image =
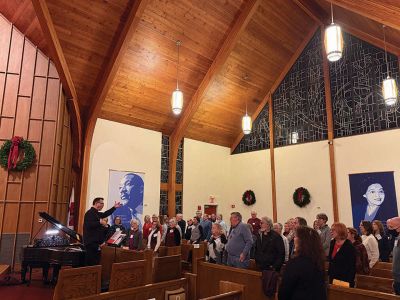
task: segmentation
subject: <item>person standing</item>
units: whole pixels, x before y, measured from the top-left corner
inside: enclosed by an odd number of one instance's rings
[[[165,246],[170,247],[179,246],[181,243],[181,234],[178,229],[179,226],[176,225],[176,220],[173,218],[169,220],[169,228],[166,232],[165,241]]]
[[[361,238],[364,245],[366,249],[368,254],[369,262],[370,269],[372,269],[375,264],[379,261],[379,249],[378,242],[373,234],[372,223],[368,221],[361,221],[360,226],[360,230],[362,234]]]
[[[231,227],[228,237],[228,241],[226,245],[226,250],[228,255],[227,260],[228,267],[229,266],[240,268],[248,268],[250,261],[250,252],[253,242],[252,234],[247,224],[242,223],[242,215],[238,212],[233,212],[230,217]]]
[[[326,214],[325,213],[321,213],[316,216],[316,218],[317,224],[320,232],[320,236],[324,251],[326,256],[330,255],[329,254],[330,245],[331,239],[331,234],[329,226],[327,224],[328,218]]]
[[[124,242],[125,248],[126,249],[134,250],[138,251],[142,250],[142,243],[143,235],[141,231],[139,229],[139,221],[135,219],[132,219],[130,223],[130,228],[128,229],[126,238]]]
[[[295,230],[294,240],[296,251],[293,258],[288,263],[285,269],[282,279],[278,294],[278,299],[281,300],[327,300],[327,291],[324,279],[324,269],[325,255],[323,250],[318,232],[311,228],[302,226]]]
[[[398,235],[395,240],[394,245],[393,251],[393,255],[392,270],[394,282],[393,283],[393,288],[396,295],[400,295],[400,242],[399,244],[400,235]],[[387,225],[389,230],[392,230],[397,232],[398,234],[400,231],[400,217],[396,217],[387,220]]]
[[[180,231],[182,235],[182,238],[184,238],[184,234],[186,229],[186,223],[184,219],[183,220],[183,215],[181,214],[177,214],[176,216],[176,220],[178,225],[181,230]]]
[[[104,198],[98,197],[93,200],[91,208],[85,213],[83,227],[83,236],[85,251],[86,251],[85,260],[87,266],[97,265],[100,261],[100,247],[104,242],[104,226],[106,223],[103,219],[111,215],[117,208],[121,207],[121,202],[115,202],[114,207],[104,212],[100,212],[104,206]]]
[[[273,224],[271,219],[267,217],[262,217],[261,222],[261,228],[259,231],[255,244],[255,260],[258,267],[262,270],[273,270],[279,272],[281,267],[284,262],[285,258],[285,249],[284,245],[283,240],[280,235],[273,230]]]
[[[289,243],[286,237],[282,234],[283,226],[281,223],[274,223],[273,226],[273,230],[280,235],[282,239],[284,244],[285,254],[285,260],[283,261],[287,262],[289,259]]]
[[[355,248],[356,252],[356,273],[359,274],[364,275],[368,275],[370,271],[368,255],[365,247],[362,242],[361,238],[358,233],[356,229],[354,228],[349,227],[348,229],[347,227],[348,232],[348,236],[347,239],[352,243]]]
[[[382,262],[389,262],[389,258],[391,251],[390,242],[388,237],[385,233],[385,231],[382,222],[378,220],[374,220],[372,223],[373,231],[373,233],[378,242],[379,253],[379,257]]]
[[[207,241],[210,239],[211,235],[211,231],[212,223],[210,220],[208,215],[204,213],[203,218],[200,223],[200,227],[201,226],[203,231],[202,240]]]
[[[149,235],[152,228],[152,222],[149,215],[146,215],[144,219],[144,223],[142,232],[143,234],[143,239],[147,240]]]
[[[356,250],[352,244],[350,240],[346,239],[348,235],[346,226],[342,223],[332,223],[331,233],[332,231],[332,239],[330,245],[330,250],[328,255],[329,263],[329,268],[328,272],[329,276],[329,282],[332,283],[334,279],[342,281],[348,282],[350,287],[354,287],[355,282],[356,266]]]
[[[252,234],[257,236],[259,231],[261,227],[261,221],[258,217],[257,219],[257,213],[254,211],[252,211],[251,214],[251,218],[248,219],[247,224],[250,224],[252,227]]]

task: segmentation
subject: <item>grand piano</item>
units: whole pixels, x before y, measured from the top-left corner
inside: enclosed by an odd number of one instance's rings
[[[29,269],[30,275],[29,281],[30,281],[33,268],[42,268],[43,272],[43,280],[48,283],[48,272],[50,268],[53,268],[51,283],[55,283],[57,279],[59,271],[62,266],[70,266],[75,267],[84,266],[85,260],[85,252],[83,248],[82,240],[83,240],[81,235],[67,227],[45,212],[40,212],[39,215],[49,223],[52,224],[59,233],[58,235],[47,235],[43,238],[34,240],[33,244],[23,247],[22,256],[21,276],[22,282],[26,282],[26,274]]]

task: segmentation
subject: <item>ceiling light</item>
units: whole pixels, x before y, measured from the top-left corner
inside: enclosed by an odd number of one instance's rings
[[[181,113],[183,106],[183,94],[181,90],[179,88],[179,80],[178,82],[179,74],[179,51],[181,43],[182,42],[178,40],[176,43],[177,47],[177,52],[178,56],[177,63],[177,71],[176,90],[172,93],[171,102],[172,110],[175,115],[179,115]]]
[[[383,25],[384,44],[385,50],[385,58],[387,73],[387,78],[383,80],[382,85],[382,94],[386,105],[389,106],[395,105],[397,101],[398,92],[396,83],[395,79],[391,78],[389,74],[389,67],[387,59],[386,39],[385,36],[385,25]]]
[[[331,23],[325,30],[325,37],[324,41],[326,53],[327,55],[327,59],[332,62],[338,61],[342,56],[343,50],[343,42],[342,31],[340,26],[335,24],[333,20],[333,10],[332,1],[331,4]]]
[[[244,134],[246,135],[251,133],[252,125],[252,123],[251,116],[248,115],[247,110],[247,100],[246,103],[246,113],[242,118],[242,129]]]

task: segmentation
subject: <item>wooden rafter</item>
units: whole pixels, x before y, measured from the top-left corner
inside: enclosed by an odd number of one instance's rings
[[[100,113],[102,105],[107,95],[113,81],[116,75],[122,60],[134,33],[137,28],[138,24],[148,2],[148,0],[131,0],[127,9],[126,20],[125,22],[122,21],[114,36],[113,40],[110,46],[108,54],[101,71],[98,77],[96,86],[97,88],[91,101],[91,104],[87,118],[88,122],[86,128],[85,135],[82,172],[81,185],[81,191],[79,215],[79,228],[81,231],[83,224],[83,218],[86,207],[86,202],[88,182],[90,151],[92,139],[97,119]]]
[[[262,0],[249,0],[228,35],[198,88],[189,102],[170,137],[170,152],[169,173],[168,196],[169,201],[168,206],[168,212],[170,216],[175,215],[175,185],[176,159],[179,145],[190,122],[201,104],[203,97],[218,73],[222,68],[247,25],[256,11],[261,1]]]
[[[306,13],[320,25],[327,24],[331,21],[329,14],[318,5],[314,2],[309,0],[292,0],[296,4]],[[384,44],[383,39],[371,35],[359,29],[355,28],[347,23],[346,20],[336,19],[335,23],[339,24],[345,31],[375,46],[380,48],[384,48]],[[400,55],[400,48],[394,45],[389,42],[386,42],[387,50],[393,54]]]
[[[333,4],[368,18],[377,22],[398,30],[400,30],[400,5],[394,3],[395,1],[369,0],[356,0],[358,1],[350,0],[325,0],[328,1],[332,1]]]
[[[284,78],[290,70],[300,55],[311,39],[314,35],[319,26],[318,24],[315,24],[310,31],[301,44],[297,49],[288,62],[268,92],[264,99],[259,105],[256,110],[252,115],[252,120],[255,120],[264,107],[268,100],[268,99],[272,99],[272,96],[275,91]],[[243,132],[240,132],[231,147],[231,154],[240,142],[244,135]],[[268,96],[271,95],[271,97]]]
[[[73,158],[73,165],[79,168],[80,164],[82,137],[82,124],[77,94],[73,82],[63,51],[61,46],[52,20],[45,0],[32,0],[33,6],[41,27],[53,61],[59,74],[62,85],[68,99],[67,104],[71,112],[72,126],[72,133],[74,137]]]

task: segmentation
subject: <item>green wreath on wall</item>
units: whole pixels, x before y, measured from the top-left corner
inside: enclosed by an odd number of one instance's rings
[[[35,151],[31,143],[25,140],[21,137],[14,137],[10,140],[6,140],[0,148],[0,165],[4,168],[15,171],[21,171],[25,170],[30,167],[33,163],[35,159],[36,155]],[[23,158],[19,161],[17,161],[21,150],[23,151]]]
[[[245,191],[242,197],[242,200],[245,205],[249,206],[255,204],[256,200],[256,198],[254,192],[252,190],[248,190],[246,191]]]
[[[296,205],[300,207],[303,207],[309,204],[310,202],[310,194],[307,189],[303,187],[298,187],[293,194],[293,200]]]

